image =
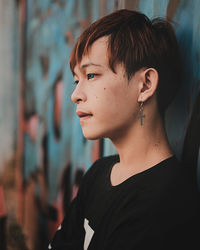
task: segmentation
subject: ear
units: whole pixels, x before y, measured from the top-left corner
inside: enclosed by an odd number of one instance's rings
[[[156,70],[153,68],[148,68],[141,72],[141,81],[139,84],[139,91],[138,102],[144,102],[148,100],[149,98],[153,96],[156,91],[158,83],[159,78],[157,70]]]

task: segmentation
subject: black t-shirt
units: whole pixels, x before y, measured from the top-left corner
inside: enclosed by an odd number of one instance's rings
[[[191,177],[188,172],[189,168],[179,164],[178,160],[173,156],[140,173],[134,175],[129,178],[117,186],[112,186],[110,179],[110,175],[113,165],[119,161],[119,155],[105,157],[95,162],[85,175],[76,198],[72,202],[69,210],[54,238],[48,249],[55,250],[77,250],[81,249],[96,250],[119,250],[160,249],[199,249],[198,236],[200,233],[198,193]]]

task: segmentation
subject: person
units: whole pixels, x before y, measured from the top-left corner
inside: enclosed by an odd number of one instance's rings
[[[76,113],[79,117],[84,137],[90,140],[102,138],[109,138],[117,150],[117,155],[104,157],[96,161],[83,177],[77,196],[72,202],[62,223],[49,246],[49,249],[58,250],[87,250],[106,250],[171,249],[193,249],[197,241],[197,233],[199,206],[197,190],[189,173],[189,167],[181,164],[172,150],[169,144],[164,125],[164,115],[167,108],[176,95],[181,85],[181,58],[175,35],[171,24],[163,19],[150,19],[140,12],[122,9],[101,18],[89,26],[79,37],[70,57],[70,65],[74,78],[76,86],[71,98],[77,107]]]

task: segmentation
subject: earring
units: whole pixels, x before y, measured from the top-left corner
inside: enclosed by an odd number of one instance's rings
[[[140,121],[141,126],[143,126],[143,120],[145,117],[145,115],[143,113],[143,104],[145,103],[141,102],[140,105],[139,115]]]

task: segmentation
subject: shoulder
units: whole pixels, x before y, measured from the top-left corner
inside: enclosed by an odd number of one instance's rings
[[[162,191],[164,195],[162,196],[165,201],[168,202],[167,207],[172,209],[176,215],[178,214],[181,219],[185,218],[186,219],[199,213],[199,194],[195,179],[195,178],[192,174],[191,166],[187,165],[180,161],[174,156],[168,163],[169,169],[166,168],[162,180],[162,187],[163,187]],[[163,200],[163,204],[167,204],[164,202]]]
[[[179,161],[175,156],[173,163],[172,161],[171,167],[172,171],[170,172],[173,185],[171,186],[176,189],[177,189],[183,193],[184,190],[185,192],[186,195],[189,192],[197,193],[198,191],[197,184],[195,180],[196,176],[193,175],[193,170],[190,165],[184,164],[186,163]]]
[[[176,156],[174,156],[164,161],[163,164],[161,162],[161,169],[160,166],[157,170],[157,172],[159,179],[159,185],[165,189],[166,187],[169,193],[170,189],[174,194],[183,194],[184,196],[188,195],[189,196],[193,193],[197,193],[197,188],[195,180],[192,175],[192,170],[189,166],[178,160]]]

